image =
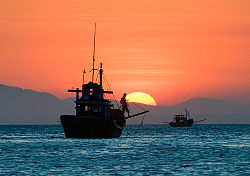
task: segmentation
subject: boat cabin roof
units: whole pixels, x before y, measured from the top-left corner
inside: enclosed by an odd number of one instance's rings
[[[184,117],[184,115],[178,114],[176,115],[174,116],[176,117]]]
[[[98,84],[97,83],[89,82],[88,84],[83,84],[82,86],[83,90],[86,89],[84,90],[89,89],[102,89],[102,87]]]
[[[177,114],[176,116],[175,114],[175,119],[185,119],[186,117],[185,116],[181,114]]]

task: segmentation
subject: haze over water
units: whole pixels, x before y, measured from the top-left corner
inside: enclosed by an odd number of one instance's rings
[[[142,126],[134,125],[128,125],[124,130],[121,138],[113,139],[68,139],[64,138],[64,133],[61,125],[37,125],[33,126],[0,126],[0,175],[84,175],[107,175],[111,174],[130,175],[147,175],[160,174],[164,175],[168,174],[181,175],[246,175],[250,173],[249,165],[250,165],[249,151],[250,143],[250,125],[195,125],[189,128],[174,128],[164,125],[146,125]]]

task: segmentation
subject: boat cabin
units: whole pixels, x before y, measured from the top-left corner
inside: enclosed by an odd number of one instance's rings
[[[82,90],[79,90],[78,88],[75,90],[68,90],[68,92],[76,92],[76,102],[75,100],[76,106],[76,115],[89,115],[93,116],[104,117],[108,118],[109,116],[109,108],[114,106],[110,104],[110,101],[103,98],[103,94],[106,93],[114,93],[111,91],[105,91],[103,90],[101,85],[100,85],[96,83],[90,82],[87,84],[83,84],[82,86]],[[78,95],[82,94],[81,95],[81,96]]]
[[[175,115],[174,119],[174,123],[185,123],[187,121],[187,117],[186,119],[185,115],[177,114],[179,115]]]

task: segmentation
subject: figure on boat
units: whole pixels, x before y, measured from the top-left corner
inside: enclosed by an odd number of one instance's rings
[[[124,92],[123,96],[120,101],[122,109],[125,114],[126,111],[129,117],[129,109],[128,104],[126,98],[127,94],[125,93]]]

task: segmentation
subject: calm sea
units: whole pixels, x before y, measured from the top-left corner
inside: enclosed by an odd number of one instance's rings
[[[156,175],[165,175],[169,174],[174,175],[250,175],[250,125],[197,125],[187,128],[172,128],[166,125],[128,125],[124,130],[121,138],[115,139],[68,139],[64,138],[64,133],[61,125],[38,125],[36,126],[0,126],[0,175]]]

